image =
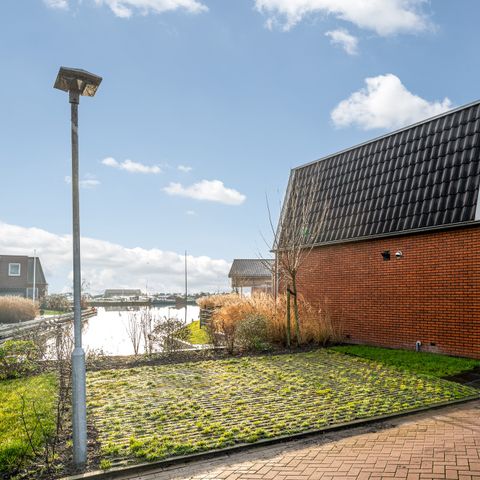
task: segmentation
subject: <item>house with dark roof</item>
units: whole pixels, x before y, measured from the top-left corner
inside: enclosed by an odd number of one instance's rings
[[[251,293],[262,292],[270,293],[272,289],[272,278],[273,260],[265,259],[234,259],[228,276],[231,280],[232,289],[243,293],[243,288],[251,288]]]
[[[308,204],[307,230],[316,233],[305,237],[305,248],[310,252],[298,272],[298,290],[309,302],[329,315],[347,343],[353,343],[412,349],[418,346],[421,350],[480,358],[480,102],[475,102],[291,170],[280,223],[294,225]],[[321,221],[321,229],[313,228]],[[281,244],[276,254],[281,254]]]
[[[39,257],[33,257],[13,255],[0,255],[0,296],[11,295],[29,298],[33,298],[33,288],[35,288],[35,298],[40,299],[47,295],[48,287]]]

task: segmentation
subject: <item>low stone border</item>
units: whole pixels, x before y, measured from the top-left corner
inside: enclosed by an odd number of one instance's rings
[[[113,468],[106,471],[95,471],[64,477],[58,480],[80,480],[84,479],[93,480],[101,480],[118,479],[124,476],[129,476],[144,473],[149,471],[167,468],[172,466],[190,463],[224,456],[244,451],[306,438],[324,434],[330,432],[345,430],[356,427],[365,426],[391,419],[400,418],[419,413],[436,410],[449,406],[467,403],[473,401],[478,401],[480,398],[480,393],[473,396],[441,403],[434,405],[407,410],[397,413],[381,415],[365,419],[354,420],[349,422],[330,426],[320,429],[310,430],[290,435],[286,435],[268,439],[263,439],[253,443],[245,443],[226,448],[207,451],[183,456],[173,457],[168,459],[118,468]]]

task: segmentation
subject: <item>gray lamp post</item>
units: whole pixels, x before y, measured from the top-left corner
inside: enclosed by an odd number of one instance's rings
[[[78,141],[78,106],[80,96],[94,96],[102,78],[83,70],[61,67],[53,88],[69,92],[69,101],[71,105],[71,132],[72,154],[72,183],[73,231],[73,273],[74,307],[74,349],[72,355],[72,408],[73,416],[72,420],[73,434],[73,461],[78,468],[86,465],[87,451],[86,398],[85,354],[82,347],[81,328],[81,283],[80,250],[79,194]]]

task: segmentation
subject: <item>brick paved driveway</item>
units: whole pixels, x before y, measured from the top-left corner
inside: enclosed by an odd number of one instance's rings
[[[272,447],[266,447],[215,459],[127,478],[138,480],[196,479],[261,480],[274,479],[283,480],[372,479],[376,478],[480,480],[480,400],[461,405],[376,424],[347,431],[327,434],[308,440],[297,441]]]

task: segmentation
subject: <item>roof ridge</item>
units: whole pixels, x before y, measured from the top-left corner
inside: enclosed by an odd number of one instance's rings
[[[245,260],[258,261],[265,261],[274,260],[273,258],[269,259],[257,258],[236,258],[232,260],[235,261],[240,260],[244,261]]]

